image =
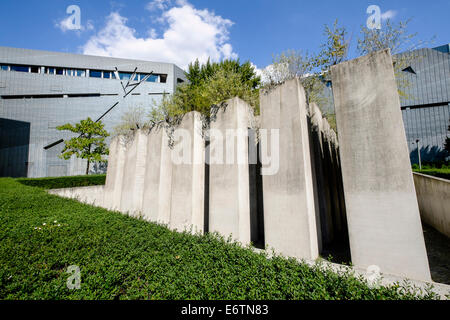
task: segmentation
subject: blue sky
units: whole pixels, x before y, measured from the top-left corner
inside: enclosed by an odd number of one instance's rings
[[[187,63],[197,57],[204,61],[210,55],[215,61],[227,57],[239,57],[242,61],[250,60],[261,69],[271,63],[272,55],[288,49],[300,49],[315,52],[323,41],[323,24],[331,25],[336,18],[346,27],[352,40],[353,48],[361,25],[366,23],[368,16],[366,10],[369,5],[378,5],[383,13],[395,22],[412,18],[409,31],[418,33],[418,39],[429,40],[433,37],[435,46],[450,42],[448,16],[450,0],[419,1],[407,0],[376,1],[355,0],[337,1],[327,0],[317,1],[285,0],[228,0],[224,1],[204,0],[111,0],[56,0],[22,1],[2,0],[0,6],[2,12],[0,40],[0,45],[24,48],[122,57],[171,62],[185,67]],[[81,30],[65,30],[63,21],[69,16],[65,9],[70,5],[78,5],[81,10]]]

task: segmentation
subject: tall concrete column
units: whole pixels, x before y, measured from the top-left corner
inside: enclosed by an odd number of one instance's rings
[[[353,264],[364,268],[373,265],[380,266],[381,272],[396,274],[415,279],[430,280],[430,274],[420,218],[414,186],[405,134],[391,56],[389,50],[383,50],[366,56],[336,65],[331,69],[337,122],[340,154],[352,260]]]
[[[193,232],[203,232],[204,224],[204,192],[205,164],[204,160],[205,146],[204,140],[202,136],[202,122],[200,113],[195,111],[185,114],[180,124],[174,131],[174,145],[171,151],[172,171],[172,176],[170,210],[170,221],[169,226],[173,229],[180,231],[192,229]]]
[[[169,224],[170,214],[171,184],[172,165],[171,164],[169,142],[167,134],[164,128],[160,126],[152,129],[148,135],[147,148],[146,167],[142,205],[142,211],[145,218],[151,221]]]
[[[261,94],[261,151],[268,150],[279,154],[279,168],[275,174],[263,176],[264,211],[265,240],[268,246],[274,248],[276,252],[299,258],[314,259],[318,257],[318,239],[316,227],[315,206],[314,200],[308,129],[306,103],[304,90],[301,86],[298,79],[293,79],[265,94]],[[279,130],[279,141],[273,141],[269,138],[264,140],[264,130],[268,130],[267,135],[271,136],[271,129]]]
[[[225,107],[220,107],[215,118],[211,122],[210,129],[210,152],[217,154],[210,154],[209,181],[210,186],[209,193],[209,231],[215,231],[227,237],[231,234],[233,239],[245,244],[250,243],[250,205],[248,145],[248,134],[249,118],[251,110],[250,106],[239,98],[227,100]]]
[[[144,187],[145,170],[145,166],[147,150],[147,134],[141,130],[137,130],[132,141],[127,146],[122,187],[120,211],[129,213],[132,215],[138,215],[142,210],[142,203]]]
[[[120,210],[120,203],[121,197],[123,176],[125,161],[125,147],[120,136],[117,136],[111,141],[109,149],[108,164],[107,174],[104,191],[104,195],[103,206],[108,209],[113,210]]]

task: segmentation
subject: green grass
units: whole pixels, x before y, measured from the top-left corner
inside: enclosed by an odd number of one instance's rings
[[[329,270],[323,270],[318,266],[312,267],[294,260],[276,256],[271,259],[214,235],[204,236],[173,232],[162,226],[48,194],[41,188],[26,186],[11,178],[1,178],[0,186],[0,299],[394,299],[437,298],[428,290],[421,296],[409,288],[396,286],[375,288],[369,288],[366,283],[348,273],[337,274]],[[66,285],[69,275],[66,271],[70,265],[78,265],[81,270],[81,290],[69,290]]]
[[[445,179],[450,180],[450,168],[424,168],[421,170],[417,169],[413,169],[413,171],[419,173],[427,175],[429,175]]]
[[[84,186],[103,185],[105,184],[106,174],[100,175],[88,175],[76,176],[60,177],[38,178],[21,178],[16,180],[21,183],[30,186],[38,187],[46,189],[50,189],[67,188]]]

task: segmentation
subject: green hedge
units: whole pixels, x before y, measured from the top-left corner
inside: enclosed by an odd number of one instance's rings
[[[90,175],[78,176],[60,177],[38,178],[21,178],[16,180],[21,183],[28,186],[37,187],[45,189],[53,189],[66,188],[86,186],[101,185],[105,185],[106,174],[100,175]]]
[[[450,169],[446,168],[432,168],[428,169],[419,170],[417,169],[413,171],[422,174],[429,175],[445,179],[450,180]]]
[[[431,299],[437,297],[428,291],[419,294],[406,285],[374,288],[370,288],[365,281],[348,273],[338,274],[328,269],[323,271],[319,266],[311,267],[303,263],[277,256],[270,260],[265,253],[259,254],[215,235],[194,235],[174,232],[163,226],[56,196],[47,194],[43,189],[25,186],[10,178],[2,178],[0,185],[0,299],[208,299]],[[69,278],[68,269],[72,265],[78,265],[81,271],[81,289],[69,290],[66,285]]]

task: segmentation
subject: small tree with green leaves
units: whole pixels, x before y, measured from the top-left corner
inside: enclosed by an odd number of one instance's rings
[[[109,151],[105,142],[106,137],[110,136],[104,128],[104,124],[100,121],[95,123],[90,117],[74,125],[68,123],[57,127],[57,130],[64,131],[69,131],[80,135],[65,141],[65,146],[60,157],[61,158],[67,160],[71,158],[74,154],[78,158],[86,159],[87,161],[86,176],[89,172],[90,162],[104,162],[108,161],[103,156],[108,155]]]
[[[445,141],[444,146],[445,150],[450,154],[450,137],[447,136]],[[450,126],[449,124],[448,130],[450,133]]]

